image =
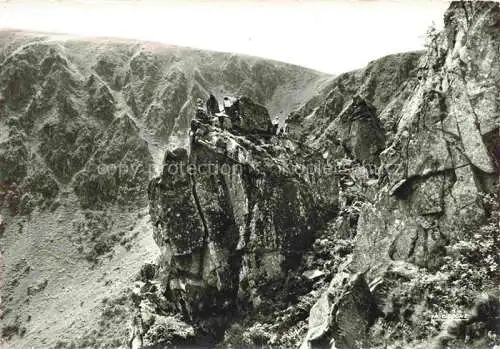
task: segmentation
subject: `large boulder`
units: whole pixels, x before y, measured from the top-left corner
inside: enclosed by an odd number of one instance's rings
[[[238,101],[239,106],[239,110],[241,117],[241,129],[243,132],[254,133],[273,134],[273,128],[271,120],[269,113],[265,107],[252,101],[249,97],[241,97]]]
[[[332,116],[332,120],[322,135],[315,139],[311,144],[312,147],[323,152],[327,151],[338,156],[348,156],[364,163],[373,164],[379,164],[378,155],[384,149],[385,141],[384,129],[376,114],[376,110],[372,105],[359,95],[355,95],[347,104],[340,114]]]
[[[163,277],[172,300],[179,311],[191,318],[201,318],[209,316],[221,316],[235,306],[237,300],[250,307],[258,307],[261,292],[266,292],[266,284],[275,280],[284,279],[288,270],[298,267],[302,253],[311,246],[316,223],[312,198],[304,182],[290,171],[284,162],[271,156],[264,147],[258,146],[242,137],[236,137],[205,124],[205,134],[189,149],[177,148],[166,153],[162,175],[151,182],[149,188],[150,212],[155,228],[155,239],[163,251]]]
[[[311,310],[309,318],[309,329],[305,339],[300,348],[305,349],[321,348],[344,349],[361,348],[363,343],[367,336],[367,331],[380,314],[363,274],[351,275],[341,271],[332,280],[326,292],[322,294]]]

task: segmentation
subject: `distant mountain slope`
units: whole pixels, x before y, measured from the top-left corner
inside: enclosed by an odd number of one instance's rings
[[[425,52],[398,53],[378,59],[362,69],[333,77],[291,65],[242,56],[115,39],[89,39],[5,31],[0,37],[0,211],[6,223],[0,233],[3,273],[1,338],[12,348],[72,349],[77,348],[159,348],[169,346],[303,348],[445,348],[494,347],[500,345],[497,328],[500,305],[498,290],[499,178],[499,4],[491,2],[452,2],[444,17],[444,31],[430,35]],[[241,97],[242,127],[225,129],[199,121],[191,143],[187,135],[197,97],[205,98],[210,91],[217,95],[244,94],[268,108]],[[278,137],[270,132],[272,116],[289,116],[289,137]]]
[[[149,180],[160,171],[165,149],[170,142],[181,143],[186,142],[196,97],[207,98],[210,91],[221,100],[224,95],[246,95],[266,106],[272,114],[284,116],[313,96],[330,76],[297,66],[251,57],[127,40],[78,38],[69,36],[0,30],[0,213],[4,218],[6,229],[0,236],[0,245],[3,253],[5,285],[2,291],[4,317],[2,321],[3,337],[10,338],[11,348],[52,347],[59,340],[72,340],[90,333],[97,323],[103,307],[101,300],[116,297],[128,286],[143,263],[153,261],[158,251],[152,240],[146,192]],[[59,318],[61,313],[74,313],[74,324]]]
[[[419,60],[423,53],[423,52],[410,52],[394,54],[383,57],[371,62],[365,68],[344,73],[336,77],[324,87],[321,93],[315,96],[302,107],[293,113],[290,119],[291,130],[298,138],[302,137],[313,143],[319,136],[323,135],[326,129],[331,122],[347,105],[353,96],[358,95],[375,106],[376,114],[382,116],[384,109],[392,106],[396,95],[404,92],[404,88],[416,78],[416,71]]]
[[[289,119],[291,137],[265,139],[248,130],[245,134],[222,131],[217,127],[201,126],[193,146],[175,148],[166,155],[163,173],[151,181],[148,192],[156,242],[163,253],[154,275],[144,280],[138,292],[132,335],[148,349],[174,343],[189,346],[211,340],[212,347],[325,348],[351,349],[372,348],[498,348],[500,302],[498,285],[499,183],[499,40],[500,8],[497,2],[452,2],[445,14],[443,32],[430,34],[425,53],[404,53],[383,57],[360,70],[340,75]],[[233,167],[240,170],[190,174],[187,169]],[[168,169],[175,165],[186,170],[173,173]],[[270,117],[262,109],[253,118]]]

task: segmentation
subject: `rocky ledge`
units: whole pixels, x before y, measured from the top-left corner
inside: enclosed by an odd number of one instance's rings
[[[391,93],[374,93],[356,74],[342,76],[332,83],[324,101],[317,97],[291,117],[291,139],[280,139],[256,133],[251,129],[237,135],[206,124],[193,145],[169,150],[165,155],[162,174],[149,184],[150,212],[155,228],[155,238],[163,253],[157,276],[172,312],[183,314],[183,319],[193,325],[197,337],[209,334],[216,343],[279,346],[301,344],[302,348],[416,347],[494,344],[499,305],[495,281],[498,264],[495,245],[498,238],[498,194],[499,70],[498,3],[452,3],[446,13],[444,32],[431,35],[426,53],[405,59],[406,68],[396,76],[405,82],[391,87]],[[306,170],[311,164],[334,167],[314,175]],[[351,76],[354,82],[348,90],[341,88]],[[364,78],[373,79],[375,63]],[[269,114],[259,111],[259,125]],[[487,295],[478,301],[482,291]]]

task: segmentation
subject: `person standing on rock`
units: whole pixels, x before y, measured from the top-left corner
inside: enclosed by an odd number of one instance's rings
[[[232,104],[228,96],[225,96],[223,100],[223,104],[224,110],[227,114],[229,108],[230,108]]]
[[[213,94],[210,94],[210,95],[206,103],[207,111],[210,117],[211,116],[212,117],[219,113],[220,113],[219,104],[216,98]]]
[[[206,103],[207,107],[207,111],[210,118],[211,117],[217,116],[218,117],[219,125],[222,130],[224,129],[224,124],[225,114],[220,112],[219,104],[216,98],[213,94],[210,94],[210,96]]]
[[[278,130],[279,132],[279,118],[280,117],[276,116],[273,121],[272,123],[273,127],[273,134],[276,135],[278,134],[279,136]]]
[[[197,98],[196,105],[196,111],[194,119],[191,120],[191,128],[190,132],[191,140],[194,144],[197,133],[198,129],[199,130],[202,123],[207,123],[209,122],[209,118],[203,106],[203,102],[201,98]]]
[[[226,96],[223,101],[224,111],[226,115],[230,118],[232,128],[236,129],[236,130],[240,128],[241,116],[240,118],[239,100],[237,99]]]
[[[288,125],[286,122],[285,124],[281,126],[279,135],[282,137],[286,137],[288,132]]]
[[[142,320],[140,316],[141,315],[137,315],[133,317],[132,322],[129,327],[129,333],[128,348],[131,349],[141,349],[143,346],[143,332],[142,328],[143,328]]]
[[[197,101],[196,106],[197,104],[195,118],[199,121],[204,123],[208,123],[209,121],[209,116],[208,116],[206,111],[203,106],[203,102],[201,98],[198,98]]]

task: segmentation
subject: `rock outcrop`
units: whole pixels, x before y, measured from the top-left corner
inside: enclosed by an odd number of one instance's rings
[[[263,118],[256,123],[243,126],[265,133],[269,123],[266,107],[274,113],[281,107],[280,95],[291,94],[298,104],[305,102],[328,75],[287,64],[230,54],[209,52],[130,40],[93,39],[0,30],[0,214],[3,220],[3,230],[0,237],[5,285],[2,289],[3,316],[1,329],[11,348],[42,347],[46,348],[84,346],[95,348],[127,343],[126,328],[122,324],[128,311],[122,291],[130,286],[130,276],[158,252],[152,237],[152,229],[147,212],[147,190],[150,179],[161,172],[163,157],[169,143],[182,145],[191,121],[193,101],[199,98],[206,99],[211,91],[221,100],[224,95],[251,95],[256,102],[248,100],[241,104],[246,114]],[[182,322],[159,313],[157,322],[151,336],[157,338]],[[61,312],[72,312],[77,327],[63,320]],[[26,289],[36,290],[39,280],[50,280],[47,287],[27,294]],[[27,265],[25,273],[18,270],[18,265]],[[303,93],[303,85],[310,86],[309,92]],[[84,298],[91,294],[94,299],[90,302]],[[102,283],[103,274],[111,277]]]
[[[361,70],[345,73],[328,82],[323,90],[311,99],[309,94],[329,77],[296,67],[244,57],[147,44],[47,40],[43,37],[9,32],[0,38],[0,209],[5,224],[0,239],[5,264],[4,327],[1,332],[15,348],[37,346],[59,348],[128,346],[132,348],[186,345],[324,348],[451,347],[492,347],[498,343],[498,243],[500,208],[498,198],[500,101],[499,4],[488,2],[453,2],[445,15],[443,32],[430,34],[426,52],[403,53],[380,58]],[[193,122],[194,100],[211,94],[243,96],[238,99],[239,124],[222,129],[203,120]],[[82,325],[95,309],[102,311],[97,329],[85,331],[60,323],[60,309],[78,310]],[[289,138],[273,136],[271,118],[291,108],[282,102],[297,98],[305,103],[288,118]],[[147,252],[133,250],[156,245],[143,241],[151,232],[161,252],[158,261],[146,261]],[[83,288],[96,299],[92,307],[74,297],[76,288]],[[130,276],[144,263],[132,291],[116,294],[124,285],[133,286]],[[48,326],[38,314],[46,308],[53,312]],[[42,322],[55,331],[35,332]],[[198,128],[190,140],[188,134],[190,124]],[[105,281],[122,268],[124,275]],[[58,281],[71,285],[61,292]],[[114,293],[104,291],[113,283]],[[52,337],[64,337],[56,344]]]
[[[323,92],[289,117],[290,139],[277,141],[257,137],[253,126],[237,136],[207,125],[191,149],[173,149],[166,154],[162,175],[150,183],[151,216],[155,219],[155,239],[163,250],[163,277],[169,298],[177,309],[197,325],[198,333],[205,333],[208,319],[220,319],[211,329],[224,330],[230,317],[239,323],[264,321],[241,331],[234,327],[225,330],[224,344],[238,340],[255,345],[290,345],[288,341],[275,339],[284,333],[285,322],[296,331],[305,331],[303,313],[288,310],[316,302],[310,312],[308,329],[300,339],[303,348],[331,347],[341,348],[382,347],[389,342],[402,344],[426,338],[423,345],[429,345],[445,324],[432,318],[434,310],[424,296],[429,292],[436,292],[461,269],[446,266],[463,259],[454,255],[456,245],[483,231],[481,252],[491,257],[494,235],[492,206],[484,202],[484,195],[496,195],[498,163],[494,158],[498,128],[498,30],[494,30],[498,16],[498,5],[490,3],[453,3],[445,15],[445,31],[430,38],[427,52],[393,55],[372,63],[364,70],[343,74],[331,82]],[[481,286],[492,287],[491,265],[481,265],[481,276],[473,277],[474,285],[467,289],[457,283],[444,297],[451,300],[461,293],[461,311],[471,305]],[[273,311],[285,315],[272,326],[265,315],[258,317],[254,313],[267,309],[264,305],[282,294],[271,285],[277,282],[295,297],[293,301]],[[268,115],[265,110],[252,108],[248,121],[266,127]],[[226,166],[242,168],[238,173],[197,173],[200,167],[218,169]],[[405,326],[413,326],[419,331],[417,337],[407,340]],[[298,277],[304,289],[297,293],[290,285]],[[382,329],[394,331],[385,342],[380,338]],[[452,304],[445,302],[437,312],[448,312]],[[338,244],[334,251],[325,253],[321,247]],[[327,267],[317,264],[326,256],[330,257]],[[308,172],[317,166],[320,172]],[[223,335],[211,333],[220,340]]]
[[[378,115],[385,128],[386,143],[374,153],[376,162],[381,164],[378,174],[377,194],[367,198],[361,207],[351,264],[344,269],[354,273],[366,273],[366,281],[370,285],[365,298],[372,299],[384,312],[378,325],[386,328],[393,326],[403,333],[405,324],[412,326],[415,332],[426,331],[421,347],[445,345],[439,341],[433,343],[429,338],[438,334],[432,327],[443,328],[447,314],[438,320],[435,314],[440,312],[465,311],[472,306],[480,292],[494,293],[495,273],[498,264],[491,260],[485,270],[483,264],[453,252],[456,246],[464,243],[494,245],[498,235],[498,214],[488,197],[498,202],[498,160],[495,153],[498,143],[492,135],[499,133],[499,37],[498,22],[500,11],[498,4],[485,2],[469,3],[454,2],[446,12],[444,31],[429,38],[428,50],[420,59],[409,79],[402,88]],[[313,348],[317,330],[325,346],[334,341],[337,348],[358,348],[368,344],[374,347],[387,345],[387,341],[372,341],[367,344],[342,341],[339,347],[339,335],[329,329],[338,327],[339,320],[335,316],[327,318],[333,305],[325,307],[325,298],[321,298],[311,310],[309,331],[303,346]],[[455,346],[460,339],[472,337],[482,345],[488,324],[498,316],[494,311],[473,334],[454,333]],[[478,268],[477,275],[471,276],[467,287],[451,281],[462,268],[470,269]],[[437,305],[418,292],[437,292],[447,281],[449,289],[442,294],[443,304]],[[368,313],[350,311],[350,315],[364,331]],[[476,251],[488,260],[494,250],[486,246]],[[336,118],[326,129],[333,128],[336,135],[343,134]],[[417,347],[418,338],[404,340],[399,337],[400,343]],[[350,157],[363,162],[363,157],[353,152]],[[336,147],[350,138],[345,136],[336,143]],[[463,303],[457,304],[454,300],[459,294]],[[350,339],[371,337],[358,334]],[[364,146],[369,146],[372,141],[368,138]],[[498,293],[493,298],[498,302]]]
[[[250,133],[273,134],[273,128],[269,114],[266,108],[254,102],[248,97],[243,97],[238,100],[239,111],[241,116],[241,130],[246,133]]]
[[[204,136],[197,138],[191,149],[179,148],[166,152],[162,176],[151,182],[149,189],[150,213],[155,226],[155,238],[164,253],[163,267],[168,291],[178,310],[193,320],[227,316],[238,307],[258,310],[270,283],[285,280],[289,271],[297,268],[304,252],[311,246],[317,223],[312,198],[304,181],[290,170],[287,163],[271,155],[272,151],[285,150],[269,145],[261,145],[251,142],[243,136],[236,136],[211,126],[202,124]]]
[[[331,348],[346,349],[357,348],[364,345],[368,334],[368,330],[373,324],[380,313],[363,274],[350,275],[341,271],[333,279],[327,289],[311,309],[309,320],[309,330],[300,349],[319,348]]]
[[[431,40],[428,53],[421,59],[418,69],[418,85],[412,96],[404,102],[394,124],[394,139],[380,155],[383,170],[380,189],[384,193],[379,201],[364,208],[358,228],[358,240],[354,263],[357,269],[361,270],[385,259],[410,261],[422,266],[435,266],[446,244],[469,237],[469,233],[479,227],[487,214],[481,202],[481,194],[494,193],[494,184],[498,181],[493,154],[495,145],[487,143],[488,134],[499,132],[498,82],[500,78],[498,31],[493,30],[498,13],[498,6],[490,3],[466,4],[453,3],[445,16],[446,26],[444,32]]]
[[[346,156],[367,164],[379,164],[379,159],[378,155],[384,149],[385,141],[385,131],[381,123],[376,114],[376,109],[360,96],[356,94],[347,104],[343,110],[336,116],[324,131],[322,135],[315,139],[311,145],[312,148],[323,152],[328,151],[332,151],[334,157],[340,158]]]
[[[289,129],[289,135],[308,144],[313,143],[324,134],[326,130],[337,117],[352,101],[353,97],[357,96],[375,108],[370,114],[374,112],[376,116],[380,118],[384,125],[392,120],[385,120],[383,110],[398,110],[401,106],[396,101],[404,98],[409,91],[405,90],[406,85],[412,84],[412,79],[416,74],[416,69],[423,52],[409,52],[386,56],[369,63],[366,68],[341,74],[326,86],[321,93],[314,97],[298,110],[293,112],[288,119]]]

